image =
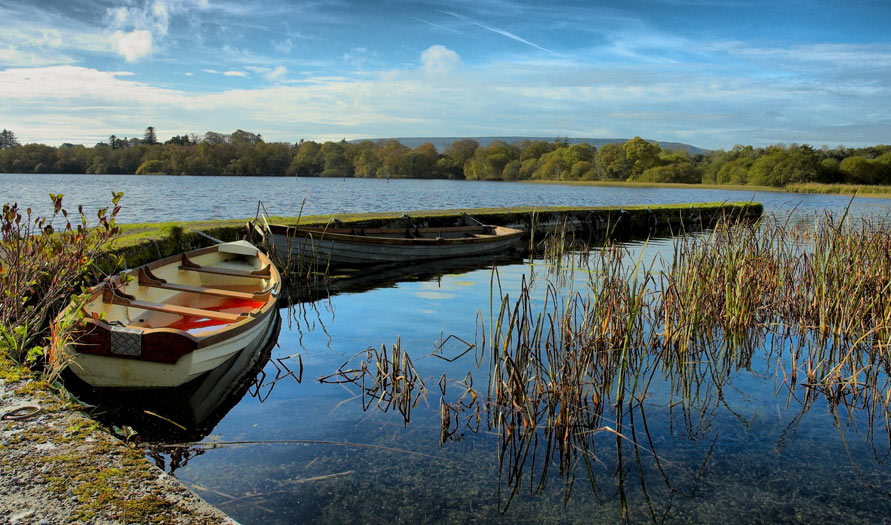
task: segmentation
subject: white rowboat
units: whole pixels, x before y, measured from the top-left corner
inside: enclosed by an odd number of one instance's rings
[[[145,388],[167,388],[181,385],[221,365],[238,352],[252,345],[260,345],[274,322],[277,296],[281,283],[279,272],[266,256],[250,243],[241,241],[217,245],[162,259],[112,277],[92,289],[92,298],[84,305],[85,327],[67,349],[72,360],[71,371],[93,387]]]

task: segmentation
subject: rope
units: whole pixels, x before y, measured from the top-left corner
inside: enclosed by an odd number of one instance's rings
[[[207,239],[212,241],[216,243],[217,244],[224,244],[224,241],[223,241],[212,236],[206,233],[201,231],[194,228],[190,228],[191,230],[192,231]]]
[[[36,404],[31,405],[23,405],[12,409],[4,413],[0,416],[0,420],[26,420],[36,416],[42,412],[42,408]]]

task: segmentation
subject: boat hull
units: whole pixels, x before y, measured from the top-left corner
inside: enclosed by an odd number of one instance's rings
[[[451,238],[410,238],[365,236],[290,228],[273,229],[269,236],[279,254],[290,255],[290,264],[295,265],[313,263],[339,265],[368,265],[398,262],[415,262],[503,254],[520,250],[522,231],[509,228],[497,227],[494,235],[479,235]]]
[[[86,383],[94,387],[139,388],[172,388],[186,383],[209,371],[213,370],[224,363],[234,355],[252,346],[259,347],[265,340],[264,334],[268,333],[274,324],[275,315],[266,315],[264,319],[259,319],[248,329],[236,335],[205,347],[186,353],[173,363],[164,363],[78,352],[74,347],[68,347],[73,361],[69,367],[73,373]]]

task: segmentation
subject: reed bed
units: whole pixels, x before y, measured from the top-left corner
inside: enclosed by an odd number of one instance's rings
[[[596,435],[615,435],[620,465],[623,443],[629,443],[640,466],[640,454],[650,455],[658,465],[656,452],[638,441],[634,418],[640,417],[655,377],[668,384],[671,410],[679,410],[688,436],[701,438],[714,407],[724,403],[723,389],[736,370],[751,369],[755,361],[768,363],[779,387],[801,403],[804,411],[821,399],[835,412],[867,414],[867,434],[874,439],[876,421],[884,426],[883,440],[891,447],[891,389],[889,383],[891,331],[891,235],[884,220],[856,220],[826,216],[818,219],[810,233],[771,217],[752,224],[727,218],[706,234],[677,237],[669,257],[646,265],[640,256],[634,261],[622,246],[611,244],[583,252],[587,283],[562,292],[551,281],[535,281],[536,293],[524,278],[516,298],[503,293],[494,269],[488,330],[479,326],[477,334],[489,334],[477,347],[478,360],[487,355],[488,377],[484,413],[487,426],[499,436],[500,500],[504,509],[524,485],[534,494],[545,488],[552,466],[571,492],[576,467],[581,463],[590,472],[596,459]],[[558,269],[566,268],[565,238],[548,243],[551,264]],[[444,430],[454,428],[451,410],[443,410]]]

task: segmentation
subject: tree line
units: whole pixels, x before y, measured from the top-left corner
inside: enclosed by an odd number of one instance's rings
[[[819,148],[797,144],[762,147],[742,146],[696,154],[682,150],[664,150],[658,144],[636,137],[624,143],[606,144],[599,148],[584,143],[572,144],[566,139],[511,142],[494,141],[484,147],[472,139],[457,139],[441,152],[429,142],[412,149],[395,140],[364,141],[359,143],[302,141],[297,143],[267,142],[259,134],[238,130],[230,134],[211,132],[179,136],[160,143],[153,127],[148,127],[142,138],[120,138],[114,135],[92,147],[66,144],[56,148],[40,144],[19,144],[13,133],[4,129],[0,137],[0,173],[78,173],[330,177],[433,178],[480,180],[537,180],[624,181],[762,185],[780,187],[793,183],[891,184],[891,146],[881,145],[862,148]]]

